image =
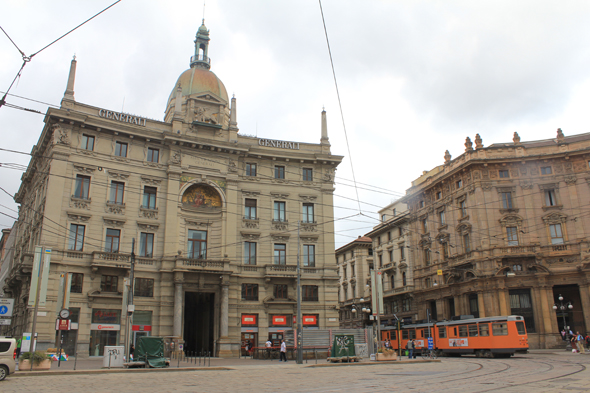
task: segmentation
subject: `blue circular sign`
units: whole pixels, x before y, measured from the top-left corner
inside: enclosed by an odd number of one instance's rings
[[[8,311],[8,307],[6,306],[0,306],[0,315],[3,315],[7,313]]]

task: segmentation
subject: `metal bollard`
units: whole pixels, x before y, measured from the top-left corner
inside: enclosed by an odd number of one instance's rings
[[[209,358],[208,366],[210,367],[211,363],[210,365],[211,361],[211,354],[212,353],[208,352]]]
[[[201,366],[201,362],[202,350],[201,353],[197,356],[199,356],[199,368]]]

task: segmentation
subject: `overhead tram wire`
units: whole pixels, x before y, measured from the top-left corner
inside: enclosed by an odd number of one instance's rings
[[[351,168],[353,179],[355,186],[355,190],[357,198],[359,213],[363,212],[362,211],[358,189],[356,185],[356,180],[353,163],[352,156],[350,149],[345,122],[339,91],[331,50],[325,21],[324,16],[321,0],[318,0],[326,39],[327,46],[329,54],[332,71],[338,100],[339,106],[343,127],[346,142],[347,150],[349,155]]]

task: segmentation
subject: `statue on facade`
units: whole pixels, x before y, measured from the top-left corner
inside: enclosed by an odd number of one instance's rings
[[[174,151],[169,161],[169,164],[173,164],[180,165],[181,163],[181,152],[179,151]]]
[[[514,144],[520,144],[520,138],[517,132],[514,132],[513,136],[513,140]]]
[[[559,142],[563,142],[564,139],[564,135],[560,127],[559,129],[558,127],[557,132],[557,141]]]
[[[446,149],[444,157],[445,163],[445,164],[449,164],[451,160],[451,158],[452,158],[450,153],[448,149],[447,151]]]
[[[201,107],[197,107],[195,110],[195,120],[198,122],[214,124],[218,124],[217,119],[216,119],[214,114],[209,114],[209,112],[208,108]]]
[[[482,139],[479,134],[476,134],[475,140],[476,150],[483,149],[483,143]]]
[[[70,142],[69,137],[66,130],[62,129],[60,125],[58,124],[52,124],[51,128],[53,135],[53,140],[55,144],[61,144],[69,146]]]
[[[468,137],[467,137],[464,146],[465,144],[465,151],[468,152],[473,151],[472,143],[470,138]]]

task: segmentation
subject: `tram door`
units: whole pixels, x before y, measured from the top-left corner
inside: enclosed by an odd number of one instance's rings
[[[247,356],[249,355],[246,348],[247,342],[249,341],[251,342],[253,347],[255,347],[258,345],[257,342],[257,333],[241,333],[241,350],[242,356]]]

